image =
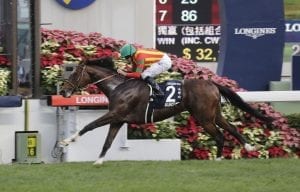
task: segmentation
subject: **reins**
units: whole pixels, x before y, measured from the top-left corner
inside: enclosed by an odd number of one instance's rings
[[[117,74],[112,74],[114,75],[111,75],[96,81],[92,83],[89,83],[95,85],[108,79],[111,78]]]
[[[113,75],[108,76],[96,81],[89,84],[89,85],[93,84],[91,85],[97,85],[97,84],[102,82],[115,76],[117,75],[115,74],[111,74]],[[74,85],[73,83],[68,80],[65,80],[65,82],[69,84],[74,88],[72,89],[76,90],[78,89],[78,85]],[[83,89],[84,89],[88,87],[88,85],[82,88]],[[79,78],[79,82],[80,80],[82,78]],[[79,83],[78,81],[77,84]]]

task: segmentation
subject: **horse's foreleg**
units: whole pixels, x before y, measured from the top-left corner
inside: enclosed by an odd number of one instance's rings
[[[111,146],[111,145],[117,134],[123,124],[124,123],[112,123],[110,126],[109,131],[106,138],[103,148],[97,161],[95,161],[94,165],[98,165],[103,163],[104,157],[106,153]]]
[[[67,146],[72,142],[74,142],[78,139],[76,138],[79,138],[79,131],[76,132],[76,133],[67,138],[62,141],[59,142],[60,145]]]
[[[74,142],[81,136],[85,133],[94,129],[98,127],[100,127],[109,123],[110,123],[113,117],[113,114],[111,113],[106,113],[106,114],[90,123],[83,128],[83,129],[79,131],[67,138],[60,142],[59,143],[64,146],[66,146],[70,144],[72,142]]]
[[[113,114],[109,112],[110,113],[107,113],[101,117],[95,120],[87,125],[81,130],[80,130],[78,134],[80,135],[78,136],[81,136],[86,133],[86,132],[91,131],[96,128],[99,127],[103,126],[107,124],[111,123],[112,119],[114,118],[114,114]]]

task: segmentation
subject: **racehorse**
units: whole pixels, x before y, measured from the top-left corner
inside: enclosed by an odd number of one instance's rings
[[[59,143],[65,146],[75,141],[87,132],[107,124],[110,125],[108,134],[99,157],[94,164],[102,164],[105,156],[119,130],[124,123],[145,124],[145,114],[150,95],[150,89],[144,81],[136,79],[128,79],[118,74],[114,68],[114,61],[110,58],[87,60],[78,65],[62,86],[60,94],[66,97],[70,97],[78,89],[83,88],[89,84],[93,84],[97,85],[107,97],[109,101],[108,112],[101,117],[88,124],[82,129]],[[218,127],[225,129],[231,134],[244,146],[247,151],[255,150],[255,147],[248,144],[245,138],[237,131],[236,127],[228,122],[221,114],[221,95],[233,105],[263,121],[270,122],[271,118],[264,115],[242,100],[242,98],[233,91],[226,87],[218,84],[210,80],[196,79],[184,79],[182,85],[182,101],[173,106],[159,109],[155,109],[153,113],[153,121],[155,122],[163,120],[184,111],[188,111],[193,116],[197,123],[203,127],[205,131],[211,135],[216,142],[217,148],[217,160],[221,159],[224,142],[224,138],[223,134]]]

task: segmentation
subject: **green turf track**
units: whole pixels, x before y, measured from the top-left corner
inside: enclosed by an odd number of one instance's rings
[[[300,159],[283,159],[261,160],[224,160],[220,162],[212,161],[173,161],[169,162],[149,161],[122,161],[118,162],[114,161],[105,162],[103,166],[97,167],[93,166],[91,162],[81,163],[41,164],[33,165],[22,165],[18,164],[10,165],[0,165],[0,192],[7,192],[80,192],[145,192],[222,192],[280,192],[284,191],[291,192],[298,192],[300,188]]]
[[[298,0],[284,0],[285,14],[285,18],[288,19],[298,19],[299,21],[300,17],[300,1]]]

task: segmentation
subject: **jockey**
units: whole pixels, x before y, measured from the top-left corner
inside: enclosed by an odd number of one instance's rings
[[[118,73],[127,77],[132,78],[140,78],[152,86],[157,96],[164,96],[164,94],[157,83],[153,78],[161,73],[171,68],[172,62],[169,56],[165,53],[157,50],[151,49],[142,49],[136,48],[130,44],[125,44],[120,50],[121,57],[127,59],[132,65],[132,72],[126,72],[118,68]]]

